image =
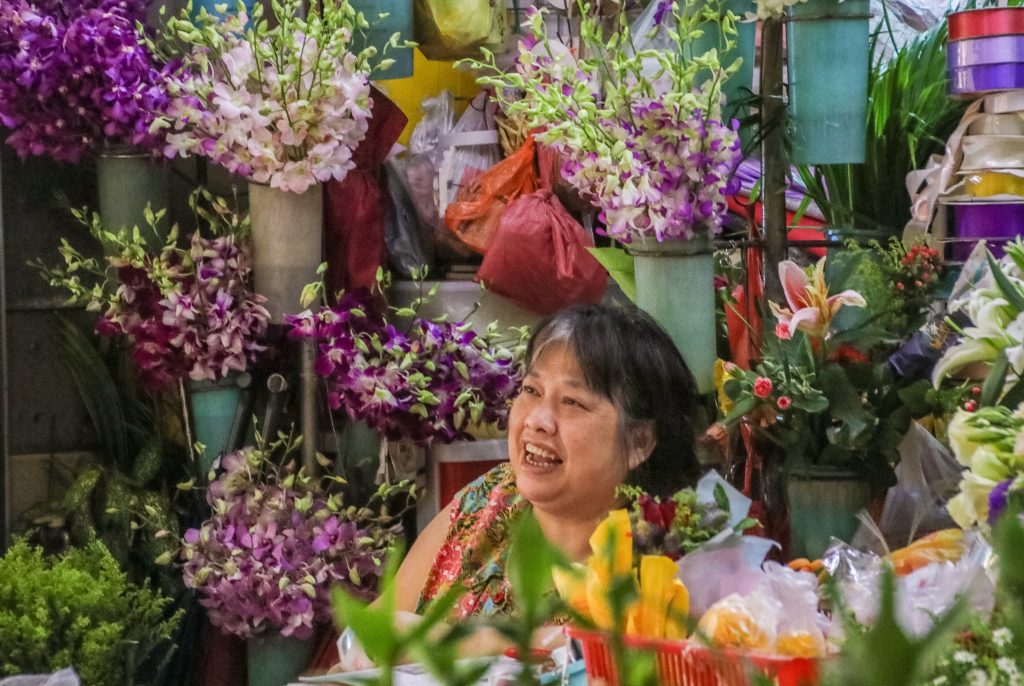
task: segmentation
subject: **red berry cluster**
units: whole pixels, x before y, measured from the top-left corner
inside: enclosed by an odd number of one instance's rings
[[[941,257],[938,250],[919,243],[911,247],[900,261],[900,266],[896,282],[896,289],[911,296],[920,294],[937,285],[942,269]]]

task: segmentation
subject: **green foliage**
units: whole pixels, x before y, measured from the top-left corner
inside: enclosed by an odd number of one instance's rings
[[[946,62],[947,22],[941,22],[901,47],[889,61],[880,48],[881,34],[874,35],[873,53],[878,56],[869,72],[866,158],[863,164],[824,165],[800,168],[800,174],[831,227],[865,229],[886,236],[898,235],[910,216],[909,199],[904,190],[906,173],[923,167],[930,155],[942,152],[946,140],[962,116],[966,103],[949,98],[947,93]]]
[[[100,351],[85,333],[65,319],[58,317],[56,323],[57,344],[63,361],[87,411],[100,444],[95,459],[81,465],[61,498],[29,510],[26,517],[38,527],[64,526],[73,545],[84,545],[94,538],[99,538],[133,581],[157,580],[168,593],[180,586],[180,577],[153,563],[158,557],[176,549],[180,534],[179,520],[168,493],[173,489],[168,483],[180,479],[182,474],[165,474],[164,459],[169,447],[157,433],[158,417],[155,405],[137,395],[128,360],[119,350]],[[41,532],[30,527],[29,535]]]
[[[134,654],[139,660],[163,652],[166,660],[172,647],[169,643],[181,613],[168,617],[166,611],[170,600],[147,588],[132,586],[102,543],[95,541],[55,559],[45,558],[40,550],[18,540],[0,561],[0,676],[34,673],[48,673],[70,666],[74,667],[85,686],[106,686],[125,683],[128,656],[134,643]]]

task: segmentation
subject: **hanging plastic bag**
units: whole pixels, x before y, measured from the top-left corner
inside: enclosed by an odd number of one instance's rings
[[[423,116],[411,135],[408,154],[396,156],[390,162],[405,188],[413,205],[419,226],[423,232],[423,243],[430,246],[429,252],[437,262],[452,262],[473,256],[473,252],[446,229],[438,211],[438,173],[445,151],[442,147],[442,142],[451,132],[454,126],[454,99],[451,93],[445,89],[437,97],[425,99],[422,104]]]
[[[497,104],[486,91],[481,91],[474,98],[452,130],[439,141],[439,147],[443,152],[442,160],[438,170],[438,208],[440,215],[444,216],[448,205],[459,197],[462,186],[467,185],[475,178],[502,160],[496,121]]]
[[[430,229],[421,225],[406,179],[400,167],[392,160],[385,164],[390,211],[385,218],[385,240],[390,263],[393,269],[407,277],[411,277],[415,269],[424,266],[433,267],[433,237]]]
[[[593,240],[559,202],[550,190],[542,189],[521,197],[502,211],[500,221],[488,248],[476,278],[488,288],[529,310],[544,315],[551,314],[568,305],[580,303],[597,303],[602,299],[607,283],[607,273],[587,249],[593,246]]]
[[[508,32],[504,0],[416,0],[415,7],[416,40],[420,51],[430,60],[451,60],[467,57],[477,57],[481,47],[495,50],[503,44]]]
[[[534,192],[536,188],[536,175],[534,169],[535,145],[532,137],[528,137],[525,144],[515,153],[461,187],[459,200],[448,205],[445,214],[445,224],[461,241],[478,253],[486,253],[505,207],[522,195]]]

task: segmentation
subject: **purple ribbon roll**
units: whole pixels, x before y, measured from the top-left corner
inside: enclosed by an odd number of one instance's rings
[[[947,67],[951,70],[957,68],[980,65],[1024,62],[1024,35],[1007,35],[978,38],[968,40],[949,42],[947,52]]]
[[[1016,89],[1024,88],[1024,62],[1013,62],[1009,63],[992,64],[962,67],[951,69],[948,73],[950,93],[957,95],[970,95],[993,91]]]

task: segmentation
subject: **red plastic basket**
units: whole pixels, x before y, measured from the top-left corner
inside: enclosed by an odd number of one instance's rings
[[[628,648],[655,652],[659,683],[663,686],[750,686],[753,682],[750,674],[757,672],[768,675],[779,686],[817,686],[819,678],[819,660],[803,658],[786,658],[741,654],[735,651],[713,650],[701,644],[684,640],[674,641],[629,637],[624,637],[624,644]],[[587,673],[592,685],[599,680],[612,686],[618,686],[618,673],[606,635],[570,627],[569,632],[571,637],[581,642]]]

